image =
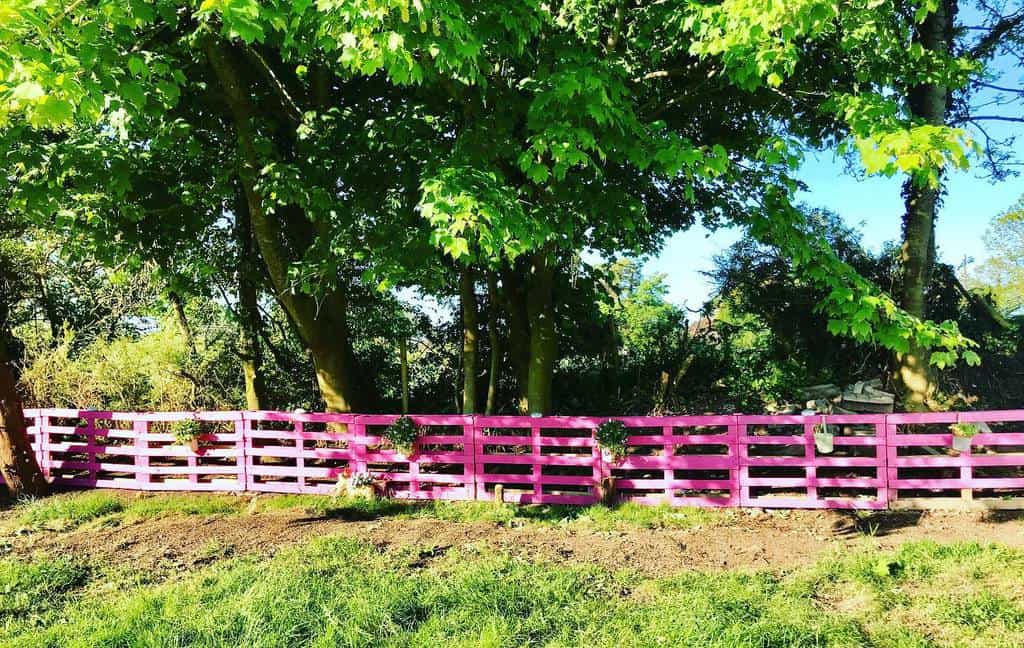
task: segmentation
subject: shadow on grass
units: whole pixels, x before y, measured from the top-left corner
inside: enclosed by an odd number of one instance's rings
[[[407,516],[425,508],[426,504],[418,503],[408,503],[387,499],[371,501],[358,501],[328,506],[320,510],[317,514],[295,519],[290,524],[301,525],[330,520],[336,520],[356,522],[361,521],[371,521],[383,518]]]
[[[901,529],[916,526],[926,512],[913,510],[901,511],[878,511],[867,513],[862,511],[844,510],[835,510],[842,518],[833,525],[834,534],[838,536],[867,535],[882,537]]]

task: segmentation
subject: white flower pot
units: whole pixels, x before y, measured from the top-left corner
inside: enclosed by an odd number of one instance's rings
[[[952,448],[959,452],[966,452],[971,448],[972,438],[968,437],[953,435],[952,440]]]
[[[822,432],[816,431],[814,434],[815,443],[817,451],[824,454],[831,454],[834,450],[834,434],[830,432]]]

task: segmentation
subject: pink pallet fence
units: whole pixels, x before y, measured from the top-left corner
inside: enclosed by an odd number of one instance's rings
[[[616,488],[620,497],[625,500],[651,504],[664,503],[680,506],[738,506],[739,500],[737,433],[737,420],[735,416],[684,416],[680,417],[616,417],[633,432],[627,440],[627,456],[619,462],[606,462],[605,472],[616,479]]]
[[[888,504],[885,465],[885,415],[831,415],[823,416],[737,416],[738,432],[741,499],[742,506],[772,508],[829,508],[884,509]],[[834,450],[830,453],[818,452],[813,434],[816,425],[825,425],[834,435]]]
[[[32,444],[44,473],[56,484],[64,486],[153,490],[333,493],[340,479],[363,472],[387,483],[390,495],[397,498],[492,500],[500,490],[505,501],[526,504],[589,504],[598,501],[603,480],[612,477],[620,499],[653,504],[798,508],[1024,508],[1024,411],[877,415],[620,417],[629,430],[626,457],[615,462],[599,448],[593,433],[606,417],[412,416],[421,431],[414,454],[406,457],[388,446],[384,434],[396,415],[259,412],[131,413],[63,409],[26,410]],[[951,423],[975,423],[980,429],[966,452],[952,450]],[[200,436],[195,444],[178,443],[174,433],[176,423],[196,420]],[[813,435],[818,425],[833,433],[833,450],[820,453]]]
[[[406,456],[388,447],[383,436],[385,428],[397,419],[396,415],[361,415],[316,413],[244,412],[247,490],[265,492],[328,494],[334,492],[340,478],[364,472],[387,482],[390,496],[407,499],[473,499],[475,491],[473,468],[473,419],[468,416],[412,416],[413,421],[426,432],[418,438],[416,453]]]
[[[583,417],[550,417],[484,416],[475,418],[476,498],[480,500],[494,500],[497,485],[502,487],[504,501],[522,504],[592,504],[599,500],[598,488],[603,474],[601,455],[593,436],[595,429],[603,419]]]
[[[317,413],[295,413],[261,411],[243,413],[243,426],[246,480],[246,490],[260,492],[328,494],[332,492],[338,480],[346,471],[353,473],[366,468],[360,465],[358,459],[361,437],[355,423],[356,415]]]
[[[240,414],[235,412],[159,413],[133,413],[49,409],[29,411],[34,421],[32,428],[37,455],[44,473],[54,482],[65,486],[123,488],[146,490],[238,491],[244,489],[244,461]],[[178,443],[170,430],[173,424],[184,419],[198,421],[200,433],[196,449]]]
[[[888,480],[893,508],[942,508],[975,509],[1024,508],[1024,411],[990,411],[986,412],[900,414],[888,415]],[[969,423],[978,425],[980,433],[972,438],[970,448],[963,453],[952,449],[952,432],[950,426],[954,423]]]
[[[457,415],[411,416],[412,421],[422,429],[412,456],[405,456],[389,448],[383,435],[386,428],[397,420],[398,415],[362,415],[357,418],[365,447],[365,454],[361,459],[365,464],[365,471],[387,482],[390,496],[406,499],[427,499],[472,500],[476,495],[474,452],[474,417]]]

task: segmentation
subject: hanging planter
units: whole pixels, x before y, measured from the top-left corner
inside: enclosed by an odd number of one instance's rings
[[[829,427],[823,423],[815,425],[813,434],[817,451],[823,454],[831,454],[834,450],[834,433],[830,431]]]
[[[395,450],[406,457],[410,457],[415,454],[417,440],[420,435],[420,429],[410,417],[403,415],[394,421],[384,432],[384,437]]]
[[[595,431],[595,437],[599,447],[606,453],[612,463],[617,463],[626,457],[627,453],[627,445],[629,434],[628,429],[621,421],[609,420],[600,424]]]
[[[200,422],[194,418],[174,422],[171,426],[171,433],[174,437],[176,443],[180,445],[188,446],[193,453],[199,453],[202,448],[201,439],[203,435]]]
[[[957,422],[949,426],[952,433],[952,446],[954,450],[961,453],[969,451],[972,444],[972,440],[975,435],[979,434],[980,430],[978,426],[974,424]]]

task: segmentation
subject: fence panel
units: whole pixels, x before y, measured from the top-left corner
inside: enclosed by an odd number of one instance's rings
[[[245,486],[239,472],[242,453],[241,438],[234,429],[234,422],[240,415],[236,412],[163,413],[134,413],[50,409],[37,412],[36,436],[41,465],[49,478],[56,484],[66,486],[121,488],[147,490],[182,490],[239,491]],[[172,432],[172,424],[185,420],[198,420],[200,433],[195,448],[179,443]]]
[[[740,472],[741,505],[770,508],[832,508],[883,509],[887,507],[888,493],[886,484],[885,415],[832,415],[826,416],[741,416],[737,417]],[[814,433],[817,424],[824,424],[833,434],[833,452],[820,452],[816,447]]]
[[[387,482],[390,496],[407,499],[432,499],[465,500],[474,499],[476,492],[473,436],[474,436],[473,416],[451,415],[409,416],[421,430],[413,454],[406,456],[389,447],[384,437],[385,429],[400,417],[396,415],[360,415],[358,419],[362,435],[358,440],[364,450],[359,468]]]
[[[358,441],[361,436],[355,414],[299,413],[261,411],[243,413],[244,469],[247,490],[262,492],[324,494],[332,493],[338,481],[346,472],[353,473],[366,469],[358,463]]]
[[[603,474],[601,454],[593,438],[594,430],[603,419],[588,417],[551,417],[481,416],[475,421],[476,500],[494,500],[497,485],[502,487],[504,501],[523,504],[592,504],[599,500],[598,488]]]
[[[682,506],[736,506],[739,502],[738,459],[736,418],[732,416],[683,416],[679,417],[615,417],[635,433],[628,437],[626,458],[613,464],[605,457],[607,474],[615,478],[616,489],[623,500],[645,503],[665,503]]]
[[[888,476],[893,508],[942,508],[975,509],[1024,508],[1024,411],[992,411],[987,412],[896,414],[889,416]],[[953,435],[950,426],[954,423],[970,423],[976,425],[980,432],[970,440],[970,448],[960,453],[952,447]]]

